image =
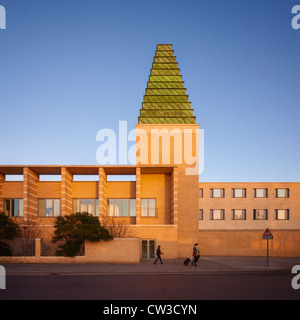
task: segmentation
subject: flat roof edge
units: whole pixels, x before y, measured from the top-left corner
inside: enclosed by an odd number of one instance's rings
[[[71,174],[76,175],[99,175],[99,169],[103,168],[108,175],[136,175],[136,168],[141,168],[143,173],[168,173],[172,172],[173,168],[178,167],[173,165],[4,165],[0,167],[0,173],[6,175],[23,175],[23,168],[28,168],[36,173],[40,175],[61,175],[61,168],[66,168]]]

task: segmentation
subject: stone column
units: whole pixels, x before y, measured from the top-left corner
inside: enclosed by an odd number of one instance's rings
[[[39,175],[32,170],[24,166],[23,171],[23,175],[24,179],[23,186],[23,201],[24,219],[32,220],[36,220],[38,213],[37,187],[37,184],[39,180]]]
[[[107,175],[104,169],[105,168],[100,167],[99,170],[99,185],[98,189],[99,213],[99,219],[101,224],[102,222],[102,217],[107,215],[107,206],[106,189]]]
[[[63,167],[61,169],[61,216],[73,214],[72,213],[72,188],[73,176],[67,168]]]
[[[40,258],[41,256],[41,240],[42,239],[38,238],[36,239],[35,240],[35,258]]]
[[[177,168],[173,168],[172,176],[171,189],[171,216],[171,222],[175,225],[177,225],[178,221],[178,170]]]
[[[3,202],[3,183],[5,180],[5,175],[0,173],[0,212],[3,212],[4,211]]]
[[[141,168],[136,168],[136,225],[140,225],[141,219]]]

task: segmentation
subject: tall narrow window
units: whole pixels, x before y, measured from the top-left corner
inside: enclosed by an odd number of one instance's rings
[[[127,217],[129,212],[129,200],[127,199],[122,199],[122,216]]]
[[[130,217],[136,217],[136,199],[130,199],[129,203],[130,207],[129,212],[130,210]]]
[[[45,199],[46,209],[46,215],[47,217],[52,216],[54,215],[53,208],[54,208],[54,204],[52,199],[50,200],[51,199],[47,199],[46,201]]]
[[[87,199],[80,199],[80,212],[87,212]]]
[[[198,212],[198,220],[203,220],[203,209],[199,209]]]
[[[95,212],[95,199],[88,199],[87,208],[87,212],[90,212],[94,214]]]
[[[199,188],[198,191],[198,196],[199,198],[203,198],[203,188]]]
[[[54,199],[53,202],[53,215],[55,216],[59,216],[60,214],[60,199]]]
[[[119,199],[115,199],[115,204],[114,202],[115,209],[114,207],[115,213],[114,215],[119,217],[120,215],[121,217],[121,201],[123,200]]]
[[[46,200],[42,199],[39,199],[38,202],[38,216],[41,217],[46,217]]]
[[[107,213],[108,211],[108,216],[114,216],[114,199],[109,199],[108,202],[108,206]]]

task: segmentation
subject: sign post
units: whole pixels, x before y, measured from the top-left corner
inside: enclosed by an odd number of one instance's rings
[[[273,239],[273,235],[272,234],[268,228],[267,227],[263,235],[263,239],[267,239],[267,268],[269,265],[269,241],[271,238],[271,240]]]

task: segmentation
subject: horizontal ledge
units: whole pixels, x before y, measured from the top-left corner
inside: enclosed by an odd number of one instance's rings
[[[7,165],[3,166],[0,166],[0,173],[7,175],[16,175],[23,174],[23,169],[28,168],[40,175],[57,175],[61,173],[61,169],[64,168],[68,170],[71,174],[76,175],[99,175],[99,169],[102,167],[107,175],[136,175],[136,168],[146,169],[154,173],[157,171],[159,172],[165,170],[166,173],[170,172],[171,168],[176,167],[171,165],[103,165],[105,166],[97,165],[35,165],[31,166],[25,165]],[[39,182],[48,182],[46,181],[36,181]],[[6,181],[1,182],[6,184]],[[23,181],[15,181],[18,182],[25,182]],[[62,182],[60,181],[53,181],[56,182]],[[16,182],[14,181],[8,181],[11,182]]]
[[[135,224],[133,225],[129,225],[127,226],[134,227],[153,227],[151,228],[155,227],[153,228],[158,227],[168,227],[172,228],[177,227],[179,226],[176,224],[159,225],[151,225],[139,224]],[[143,218],[145,217],[140,217]]]

